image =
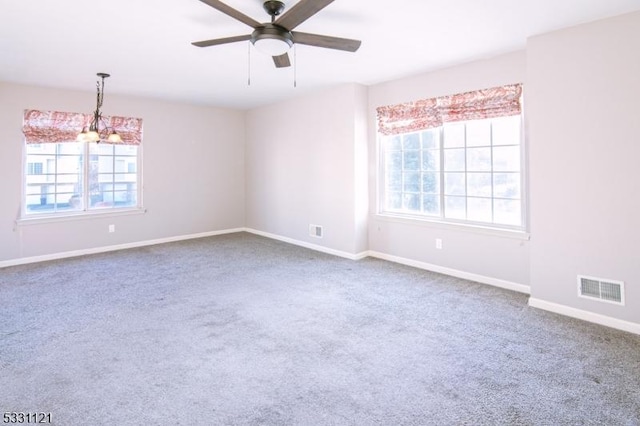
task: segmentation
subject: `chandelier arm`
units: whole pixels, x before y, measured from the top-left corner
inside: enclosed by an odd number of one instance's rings
[[[94,141],[98,144],[103,138],[113,143],[118,143],[123,141],[114,128],[109,125],[102,116],[101,111],[100,110],[103,104],[104,94],[104,82],[105,78],[111,76],[106,73],[98,73],[99,80],[96,83],[97,94],[96,97],[96,106],[88,131],[84,128],[77,138],[78,141]],[[102,131],[100,128],[102,124]]]

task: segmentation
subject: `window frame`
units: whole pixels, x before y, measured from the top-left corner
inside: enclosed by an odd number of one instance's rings
[[[444,142],[443,138],[444,126],[440,126],[436,129],[439,133],[438,141],[439,145],[440,162],[438,171],[440,183],[440,215],[434,216],[419,213],[399,212],[386,210],[386,180],[384,140],[387,136],[376,131],[376,163],[377,167],[376,180],[376,209],[375,213],[378,218],[388,221],[417,225],[423,224],[446,229],[453,229],[475,231],[480,233],[525,239],[529,240],[529,219],[528,210],[529,198],[527,160],[528,156],[525,126],[525,114],[523,107],[519,115],[520,121],[520,185],[521,225],[510,225],[451,218],[444,217],[444,148]],[[424,130],[417,130],[401,134],[399,136],[412,133],[419,133]],[[465,153],[468,148],[465,142]],[[465,195],[466,200],[469,195]],[[474,120],[468,120],[464,123]],[[493,195],[490,199],[494,199]]]
[[[27,213],[27,186],[28,166],[27,162],[29,154],[27,149],[28,145],[23,139],[22,154],[22,164],[21,171],[22,175],[20,211],[20,216],[16,223],[23,224],[62,221],[87,218],[136,214],[146,212],[143,201],[143,144],[135,145],[137,150],[136,155],[136,204],[132,206],[97,208],[88,208],[89,195],[88,191],[91,148],[88,144],[96,142],[64,142],[54,143],[54,145],[63,144],[81,144],[82,148],[83,174],[81,184],[83,188],[83,208],[58,211],[47,211],[40,213]],[[118,144],[109,144],[104,141],[100,144],[115,146]],[[114,161],[117,156],[114,151]],[[55,153],[56,159],[59,154]]]

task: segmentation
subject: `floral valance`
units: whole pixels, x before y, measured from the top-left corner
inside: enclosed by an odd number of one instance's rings
[[[517,115],[521,113],[521,104],[522,84],[508,85],[458,94],[381,107],[377,107],[378,131],[384,135],[391,135],[423,130],[438,127],[448,122],[493,118],[504,116]]]
[[[441,125],[441,119],[436,98],[432,98],[418,101],[390,106],[384,106],[377,108],[378,126],[380,133],[387,135],[405,133],[437,127]]]
[[[53,111],[25,110],[23,121],[23,132],[25,136],[26,143],[30,144],[75,142],[78,135],[83,129],[88,127],[93,117],[92,114]],[[142,119],[138,118],[111,116],[102,116],[101,128],[110,127],[118,133],[122,140],[121,144],[132,145],[139,145],[142,141]]]

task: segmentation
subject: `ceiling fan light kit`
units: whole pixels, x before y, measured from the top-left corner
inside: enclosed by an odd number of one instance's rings
[[[218,0],[199,0],[211,7],[255,29],[250,35],[236,36],[193,42],[193,46],[204,47],[250,40],[256,49],[272,56],[274,63],[277,68],[289,67],[291,64],[287,53],[294,44],[300,44],[352,52],[357,51],[362,41],[322,35],[297,32],[292,30],[303,22],[334,1],[335,0],[301,0],[285,13],[283,13],[285,6],[283,2],[278,0],[265,0],[262,7],[271,17],[271,23],[261,23]]]
[[[273,56],[279,56],[285,54],[293,45],[293,39],[291,33],[279,27],[272,24],[265,24],[265,26],[254,30],[251,36],[251,43],[261,52]]]

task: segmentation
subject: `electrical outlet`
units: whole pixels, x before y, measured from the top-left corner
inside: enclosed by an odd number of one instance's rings
[[[115,231],[115,226],[114,224],[110,224],[108,227],[108,232],[110,233],[114,233]]]
[[[442,239],[438,238],[435,241],[435,245],[436,249],[442,249]]]

